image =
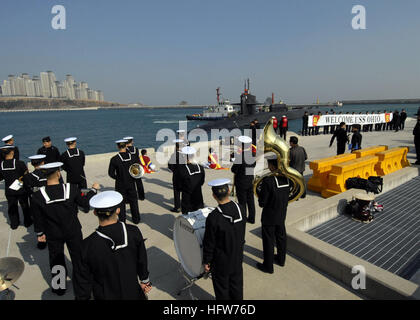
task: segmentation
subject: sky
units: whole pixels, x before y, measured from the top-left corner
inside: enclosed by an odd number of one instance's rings
[[[420,18],[420,0],[234,0],[119,0],[1,0],[0,13],[0,81],[6,79],[9,74],[27,73],[38,76],[41,71],[53,70],[61,82],[69,72],[78,81],[87,81],[92,89],[103,90],[106,100],[124,103],[142,103],[150,105],[172,105],[184,100],[191,104],[209,104],[216,102],[216,88],[220,86],[224,98],[237,102],[243,89],[245,79],[250,78],[252,92],[261,103],[274,92],[276,100],[282,99],[288,103],[314,103],[318,97],[321,102],[356,99],[420,98]],[[55,15],[50,12],[54,5],[63,5],[66,10],[66,30],[54,30],[50,23]],[[366,30],[353,30],[351,22],[354,16],[352,9],[354,5],[364,5],[366,9]]]

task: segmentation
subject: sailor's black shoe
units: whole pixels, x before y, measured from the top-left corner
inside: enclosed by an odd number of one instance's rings
[[[259,270],[265,273],[272,274],[275,272],[272,269],[271,271],[267,269],[266,268],[262,263],[257,263],[256,265]]]

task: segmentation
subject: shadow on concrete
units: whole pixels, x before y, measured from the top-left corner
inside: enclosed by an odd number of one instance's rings
[[[166,236],[170,239],[172,240],[173,238],[173,228],[175,220],[175,217],[171,214],[162,214],[146,213],[142,213],[141,215],[142,223],[146,224],[147,225],[152,229]]]
[[[63,296],[59,296],[53,293],[52,292],[50,288],[45,290],[42,294],[41,296],[41,300],[58,300],[56,301],[63,300],[74,300],[73,288],[72,283],[71,281],[67,280],[66,283],[66,288],[67,288],[66,292]]]
[[[148,267],[150,274],[150,278],[153,287],[166,293],[178,300],[190,300],[191,298],[187,289],[179,295],[178,294],[180,290],[187,285],[187,283],[179,269],[180,263],[163,251],[154,246],[147,249],[148,259]],[[191,288],[191,294],[196,298],[200,300],[214,300],[213,296],[195,284]],[[201,283],[205,281],[212,281],[209,279],[200,279],[197,283]],[[149,295],[151,300],[153,298],[153,291]]]
[[[258,258],[263,259],[263,251],[259,249],[255,248],[245,244],[244,248],[244,252],[246,252],[253,255],[254,256]],[[261,243],[261,248],[262,246],[262,241]]]
[[[244,253],[243,258],[243,263],[247,264],[252,267],[258,270],[260,269],[257,269],[256,265],[258,262],[262,262],[263,260],[262,258],[258,260],[256,260],[250,257]]]
[[[170,182],[157,179],[153,178],[147,178],[149,179],[144,179],[144,182],[155,184],[159,186],[167,188],[171,190],[173,190],[172,180]]]
[[[8,205],[7,201],[4,201],[0,202],[0,210],[3,214],[9,226],[10,226],[10,222],[8,214]]]
[[[249,232],[262,239],[262,228],[260,227],[258,227],[251,230],[248,230]]]
[[[23,260],[25,264],[32,265],[36,265],[39,267],[42,276],[48,285],[50,286],[51,279],[51,275],[49,263],[49,257],[48,248],[43,250],[39,250],[36,246],[36,236],[32,228],[29,234],[24,235],[22,238],[25,242],[15,242],[21,254]],[[67,280],[66,283],[67,291],[66,295],[60,297],[52,293],[50,289],[45,290],[42,294],[42,299],[48,300],[52,300],[56,299],[60,300],[73,298],[73,291],[71,281]],[[72,277],[72,264],[65,255],[65,261],[68,272],[68,277]]]
[[[170,211],[173,207],[173,200],[172,198],[170,199],[165,198],[163,194],[153,193],[155,192],[148,191],[145,196],[147,200],[161,207],[167,211]]]

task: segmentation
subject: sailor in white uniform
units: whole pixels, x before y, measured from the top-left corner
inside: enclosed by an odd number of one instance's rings
[[[17,229],[20,223],[18,206],[18,202],[22,209],[24,217],[24,224],[27,228],[32,225],[32,220],[29,208],[28,197],[22,183],[23,176],[28,172],[25,162],[15,159],[14,154],[15,147],[11,145],[4,145],[0,150],[3,159],[0,163],[0,181],[5,180],[5,194],[8,204],[8,213],[11,229]]]
[[[127,140],[122,139],[115,142],[119,151],[118,154],[111,158],[108,170],[108,175],[115,180],[115,190],[122,194],[124,200],[121,204],[121,211],[119,217],[120,221],[125,222],[126,220],[126,203],[129,203],[132,216],[132,220],[134,224],[140,223],[141,219],[138,206],[138,199],[136,189],[135,179],[129,174],[129,169],[132,164],[138,163],[130,153],[126,149]]]
[[[23,177],[22,181],[23,183],[23,187],[28,195],[31,214],[33,217],[32,211],[33,203],[32,198],[33,194],[39,190],[42,187],[47,185],[47,179],[45,175],[40,168],[40,166],[44,165],[47,158],[45,154],[39,154],[28,157],[31,161],[31,165],[34,167],[34,171],[26,173]],[[38,241],[37,245],[38,249],[42,250],[46,248],[46,242],[40,242]]]
[[[189,146],[190,146],[190,142],[187,140],[186,131],[184,130],[177,130],[178,138],[180,140],[182,140],[182,147]]]
[[[86,176],[84,170],[85,160],[85,156],[84,152],[77,147],[77,137],[71,137],[64,140],[69,148],[61,156],[61,162],[63,162],[63,168],[67,173],[67,183],[75,184],[81,189],[87,189],[87,181]]]
[[[183,140],[177,139],[172,141],[175,143],[175,149],[169,160],[168,165],[169,170],[172,172],[172,180],[174,196],[174,208],[170,210],[177,213],[181,212],[181,193],[179,189],[179,184],[177,180],[177,176],[176,172],[180,165],[186,163],[184,155],[181,152],[181,148],[180,146],[183,142]]]
[[[203,197],[201,188],[205,181],[205,171],[202,165],[192,162],[196,149],[193,147],[187,147],[182,148],[181,153],[185,155],[186,159],[186,164],[180,165],[176,171],[177,188],[182,192],[181,203],[182,214],[186,214],[204,207]]]
[[[82,254],[82,260],[79,278],[81,279],[81,294],[75,299],[86,300],[90,299],[92,294],[95,300],[143,300],[147,297],[144,295],[152,289],[147,265],[147,254],[142,234],[137,226],[127,225],[119,220],[120,206],[124,197],[116,191],[105,191],[95,196],[90,200],[90,204],[99,220],[99,228],[83,241]]]
[[[57,266],[64,267],[65,274],[67,272],[64,251],[64,244],[66,244],[69,251],[73,267],[73,285],[75,296],[80,295],[80,285],[77,277],[80,264],[80,258],[82,239],[82,227],[78,218],[78,205],[88,211],[89,209],[89,200],[96,194],[99,187],[98,183],[93,184],[92,189],[83,197],[77,185],[71,184],[62,184],[59,182],[61,174],[60,169],[63,163],[57,162],[47,164],[40,167],[47,178],[47,186],[43,187],[32,195],[33,203],[32,211],[34,215],[34,229],[38,236],[38,241],[43,242],[47,241],[48,246],[50,266],[52,273],[52,279],[54,278]],[[52,290],[56,294],[61,295],[65,294],[66,290],[65,282],[58,285],[52,280]]]
[[[216,179],[207,184],[212,187],[213,197],[218,202],[218,207],[207,216],[205,231],[203,242],[203,262],[205,272],[211,272],[213,284],[216,300],[243,300],[243,271],[242,267],[245,238],[246,217],[243,206],[229,199],[230,190],[229,189],[230,179]]]
[[[5,146],[14,146],[14,159],[19,160],[20,158],[19,151],[18,147],[14,145],[14,137],[13,135],[9,135],[5,137],[1,140],[4,142]],[[1,158],[1,154],[0,157],[0,161],[3,160],[5,159],[3,158]]]
[[[133,145],[133,140],[134,138],[132,136],[128,136],[123,138],[123,140],[127,140],[126,146],[127,150],[131,155],[135,161],[140,164],[140,152],[138,148]],[[144,189],[143,182],[141,178],[137,179],[135,179],[136,186],[139,200],[144,202],[145,198],[145,194]]]

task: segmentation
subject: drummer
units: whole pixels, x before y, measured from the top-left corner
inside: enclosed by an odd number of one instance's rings
[[[183,215],[195,211],[204,207],[203,197],[201,188],[205,181],[205,172],[202,166],[194,162],[194,156],[197,150],[193,147],[186,147],[182,148],[181,152],[185,157],[187,163],[179,166],[176,170],[176,178],[181,195],[181,208]]]
[[[229,199],[230,190],[229,189],[230,179],[216,179],[207,184],[212,187],[213,197],[218,202],[218,207],[207,216],[205,231],[203,242],[203,262],[205,272],[211,272],[213,284],[216,300],[243,300],[243,271],[242,267],[245,236],[246,217],[244,208],[237,203]]]

